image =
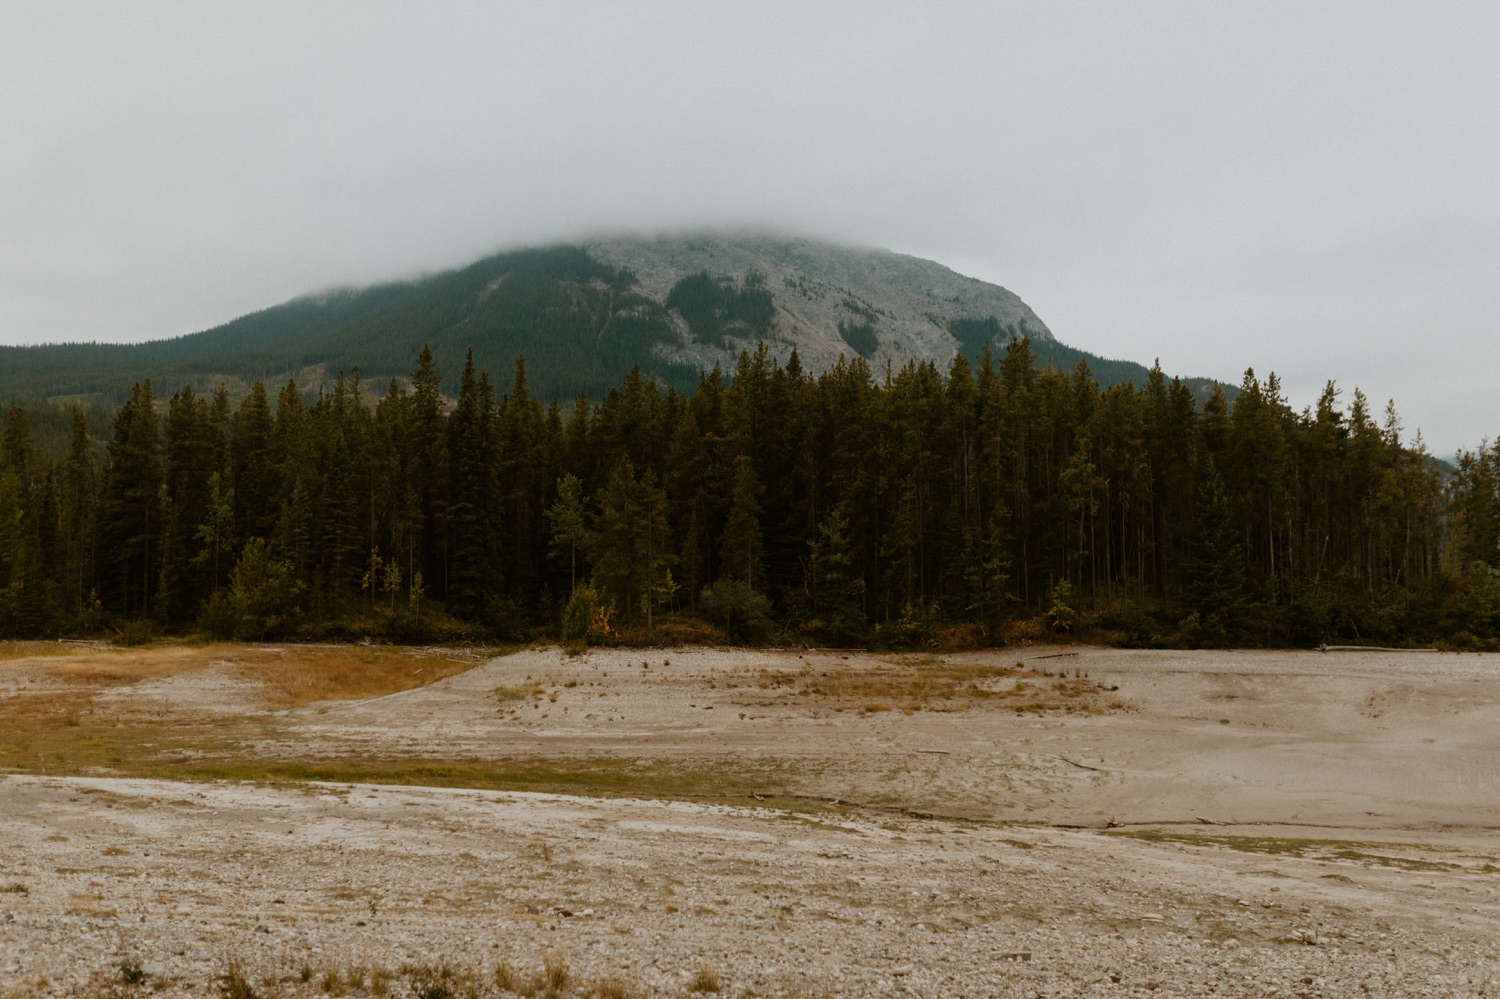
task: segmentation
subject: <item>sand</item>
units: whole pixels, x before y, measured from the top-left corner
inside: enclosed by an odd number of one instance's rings
[[[461,761],[488,780],[519,765],[609,775],[592,795],[340,783],[184,782],[107,774],[0,778],[0,890],[0,957],[0,990],[54,996],[101,988],[133,961],[164,994],[204,995],[231,958],[245,963],[263,996],[345,991],[353,965],[367,994],[371,966],[392,971],[391,994],[413,994],[399,969],[445,959],[499,995],[492,969],[508,963],[523,986],[549,959],[571,971],[564,994],[684,995],[707,968],[727,995],[1351,995],[1500,995],[1500,657],[1409,653],[1171,652],[1035,647],[941,657],[706,649],[614,650],[573,658],[553,648],[524,651],[398,695],[277,710],[225,666],[143,682],[163,723],[209,715],[260,718],[263,733],[236,749],[246,759],[384,765],[403,760]],[[1051,710],[1016,713],[1015,683],[1056,692],[1065,676],[1077,696],[1051,696]],[[911,678],[962,667],[978,680],[944,696],[912,686]],[[0,692],[19,690],[35,663],[0,662]]]

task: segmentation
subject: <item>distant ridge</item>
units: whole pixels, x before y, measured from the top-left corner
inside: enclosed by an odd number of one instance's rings
[[[477,365],[504,386],[515,355],[525,354],[532,390],[544,396],[603,395],[634,365],[664,385],[687,388],[717,362],[731,372],[738,354],[764,341],[771,356],[785,362],[795,348],[805,371],[822,372],[843,356],[862,355],[876,371],[929,361],[945,371],[959,352],[975,358],[987,344],[998,353],[1010,339],[1029,335],[1039,359],[1070,368],[1086,359],[1100,383],[1143,382],[1148,370],[1136,362],[1108,360],[1062,344],[1029,306],[1006,288],[961,275],[937,263],[891,252],[767,234],[700,232],[650,237],[617,237],[495,254],[468,266],[417,280],[303,296],[196,334],[132,345],[82,343],[0,348],[0,398],[118,404],[134,382],[150,376],[165,394],[186,383],[204,390],[225,382],[236,395],[256,380],[283,383],[291,379],[310,392],[341,371],[359,369],[367,386],[407,375],[424,343],[430,344],[446,379],[455,384],[466,349],[473,348]],[[1201,398],[1213,383],[1206,378],[1185,379]]]

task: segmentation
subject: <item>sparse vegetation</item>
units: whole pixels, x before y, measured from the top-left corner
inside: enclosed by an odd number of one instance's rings
[[[719,977],[713,968],[705,964],[698,968],[689,986],[689,991],[693,993],[718,993],[721,989]]]
[[[239,957],[232,957],[227,960],[222,971],[215,977],[214,984],[222,999],[260,999],[251,982],[249,973]]]
[[[142,985],[146,980],[147,976],[138,960],[131,958],[126,958],[119,964],[120,979],[125,985],[134,986]]]
[[[839,701],[860,703],[865,713],[887,711],[898,705],[904,710],[962,711],[970,704],[986,704],[1019,711],[1093,713],[1114,709],[1099,698],[1103,687],[1084,678],[1033,672],[1019,668],[950,663],[934,657],[903,660],[877,668],[837,668],[797,671],[760,669],[756,681],[761,688],[791,688],[801,695]]]
[[[1483,858],[1484,862],[1473,866],[1415,856],[1400,856],[1394,851],[1421,854],[1429,848],[1417,845],[1309,838],[1263,837],[1187,833],[1153,829],[1137,830],[1110,830],[1106,835],[1127,837],[1150,842],[1176,843],[1204,847],[1215,847],[1249,853],[1285,856],[1331,862],[1342,861],[1409,871],[1449,871],[1470,870],[1482,873],[1496,872],[1492,858]]]

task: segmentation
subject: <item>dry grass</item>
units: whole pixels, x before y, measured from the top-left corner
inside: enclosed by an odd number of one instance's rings
[[[1484,874],[1500,872],[1492,857],[1467,858],[1481,863],[1467,864],[1410,855],[1435,852],[1436,848],[1417,844],[1402,844],[1311,838],[1267,837],[1189,833],[1155,829],[1134,830],[1111,831],[1105,834],[1158,843],[1173,843],[1202,847],[1214,847],[1249,853],[1291,857],[1326,862],[1345,862],[1410,871],[1467,871]]]
[[[317,701],[373,698],[422,686],[480,665],[489,655],[468,653],[461,656],[442,650],[435,651],[392,647],[338,647],[306,647],[289,649],[286,654],[247,663],[244,668],[249,677],[260,681],[280,706],[297,706]]]
[[[721,989],[719,977],[713,968],[705,964],[699,967],[689,987],[690,993],[718,993]]]
[[[979,704],[1024,712],[1060,711],[1096,714],[1111,708],[1101,698],[1102,687],[1084,677],[1028,671],[1021,668],[945,662],[935,657],[920,657],[873,666],[844,666],[796,671],[760,669],[756,684],[761,688],[789,688],[801,695],[858,705],[863,713],[879,713],[897,707],[906,710],[962,711]]]
[[[48,641],[0,641],[0,663],[39,657],[53,658],[71,655],[87,649],[86,645]]]
[[[315,645],[272,646],[230,643],[198,645],[170,644],[125,648],[94,648],[54,643],[0,643],[0,678],[27,677],[44,685],[102,689],[206,672],[211,672],[260,685],[265,705],[280,707],[300,706],[316,701],[370,698],[417,687],[476,666],[489,657],[485,652],[381,646]]]
[[[50,773],[127,772],[153,776],[163,765],[223,756],[245,741],[264,736],[270,724],[268,711],[318,702],[372,698],[422,686],[474,667],[497,652],[393,647],[162,643],[150,647],[102,648],[56,643],[0,643],[0,769]],[[194,681],[202,679],[217,710],[239,708],[228,714],[207,714],[195,698]]]

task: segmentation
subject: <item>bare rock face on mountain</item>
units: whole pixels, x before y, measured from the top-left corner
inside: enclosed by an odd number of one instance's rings
[[[863,355],[877,368],[888,362],[896,368],[910,360],[933,362],[945,369],[959,351],[976,353],[983,343],[999,344],[1016,335],[1028,335],[1038,344],[1055,342],[1050,330],[1020,298],[1004,288],[957,273],[939,263],[882,250],[858,248],[797,238],[749,234],[702,233],[656,237],[596,239],[583,244],[591,257],[610,266],[628,269],[637,280],[636,291],[667,306],[680,340],[656,345],[655,352],[664,360],[703,369],[722,362],[730,368],[739,351],[765,340],[772,355],[784,361],[795,346],[806,369],[819,372],[842,356]],[[758,292],[769,299],[765,322],[757,324],[751,308],[744,319],[721,313],[717,327],[704,331],[682,289],[695,280],[705,288],[718,287],[720,298]]]

